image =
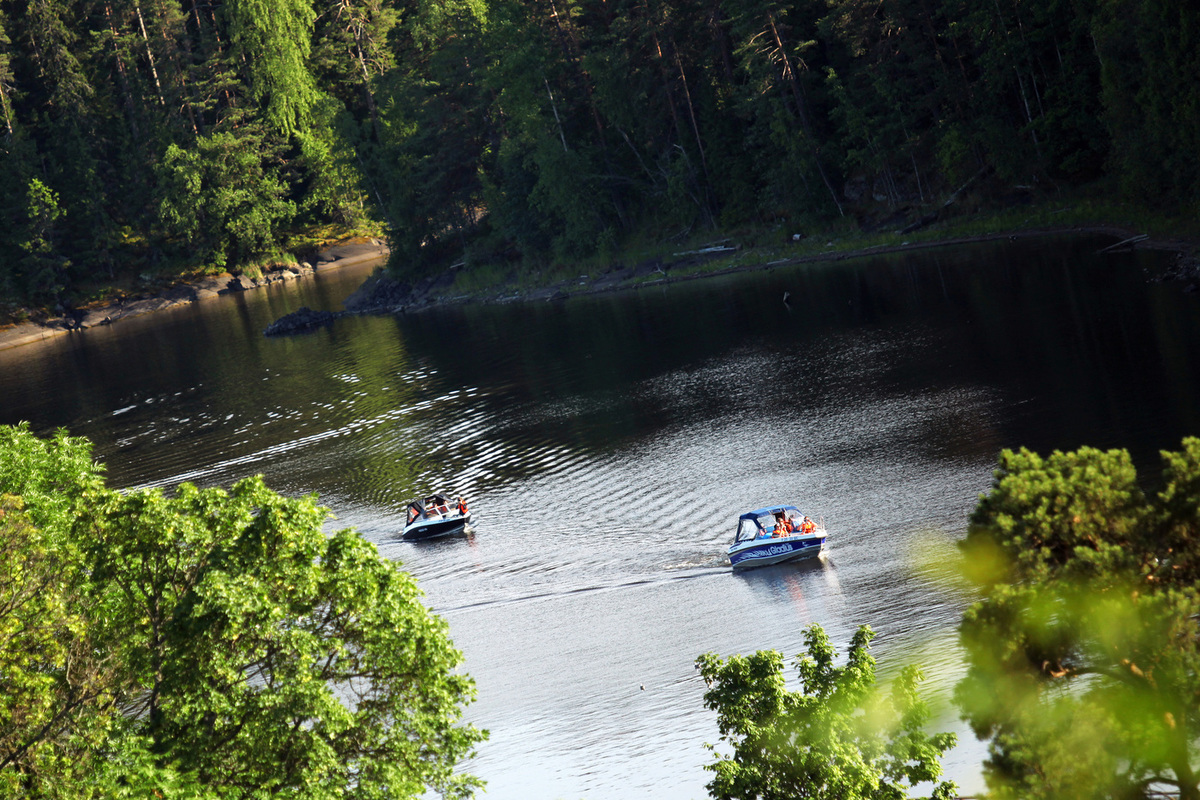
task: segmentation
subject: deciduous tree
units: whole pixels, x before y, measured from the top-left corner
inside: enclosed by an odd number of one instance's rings
[[[941,781],[940,756],[956,742],[950,733],[925,734],[930,711],[916,692],[922,675],[917,667],[905,667],[892,684],[890,692],[880,692],[876,686],[875,660],[869,653],[869,644],[874,635],[868,626],[859,627],[852,640],[843,666],[836,666],[837,654],[826,632],[816,624],[805,632],[806,652],[795,661],[800,680],[799,692],[786,689],[782,654],[772,650],[724,660],[714,654],[704,654],[696,661],[709,688],[705,695],[705,706],[716,711],[722,740],[734,751],[705,767],[716,775],[707,786],[712,797],[724,800],[779,800],[799,798],[850,800],[873,798],[902,799],[918,784],[935,781],[933,798],[953,798],[956,785]]]
[[[96,544],[95,572],[113,594],[109,615],[130,636],[125,658],[144,691],[136,705],[154,752],[165,754],[185,772],[195,772],[206,786],[255,787],[270,792],[303,790],[309,797],[419,797],[428,785],[451,797],[468,795],[478,781],[454,773],[454,767],[482,736],[473,726],[457,724],[460,707],[474,695],[470,679],[456,672],[462,656],[449,643],[445,623],[425,610],[414,582],[354,532],[345,530],[328,537],[320,530],[329,513],[310,498],[284,499],[254,477],[235,484],[230,491],[181,486],[173,498],[154,490],[108,495],[87,520]]]
[[[112,656],[100,632],[89,627],[97,608],[90,595],[84,550],[70,534],[79,505],[100,487],[99,468],[92,463],[90,443],[60,432],[47,441],[34,436],[26,425],[0,428],[0,793],[9,796],[73,796],[78,783],[94,764],[94,753],[120,725],[121,715],[117,703],[125,690],[120,664]]]
[[[0,681],[0,786],[35,797],[176,796],[190,798],[240,798],[282,794],[310,798],[419,798],[432,789],[449,798],[467,798],[481,782],[457,768],[486,734],[460,719],[475,690],[442,620],[429,612],[413,579],[353,531],[323,532],[328,513],[311,498],[282,498],[256,477],[240,481],[227,491],[182,485],[169,497],[160,490],[117,492],[103,487],[86,442],[60,434],[46,443],[23,428],[0,428]]]
[[[305,0],[228,0],[221,7],[228,26],[229,38],[241,63],[247,72],[247,81],[250,97],[260,104],[266,122],[285,136],[306,128],[311,122],[312,110],[320,100],[320,90],[315,83],[307,63],[312,45],[312,35],[316,13],[312,3]]]

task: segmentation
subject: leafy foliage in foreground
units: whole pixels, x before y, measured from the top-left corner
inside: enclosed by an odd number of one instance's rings
[[[423,607],[415,582],[352,531],[321,532],[329,513],[310,498],[292,499],[273,493],[258,477],[240,481],[228,491],[182,485],[172,498],[155,489],[122,493],[104,488],[86,441],[61,434],[46,442],[20,427],[0,429],[0,626],[0,677],[0,791],[36,797],[134,797],[163,792],[182,797],[302,796],[308,798],[421,797],[429,787],[448,797],[467,797],[480,782],[453,769],[485,734],[458,720],[474,693],[472,680],[457,671],[461,656],[448,639],[446,624]]]
[[[970,670],[956,691],[959,704],[977,734],[991,741],[985,774],[993,796],[1000,798],[1146,798],[1167,792],[1188,800],[1200,797],[1200,588],[1200,439],[1187,438],[1180,452],[1164,452],[1163,489],[1148,497],[1141,488],[1127,451],[1086,448],[1043,458],[1027,450],[1003,451],[991,492],[979,503],[963,546],[968,575],[983,595],[964,615],[960,631]]]
[[[720,756],[705,768],[716,774],[708,786],[711,796],[723,800],[810,798],[814,800],[899,799],[908,797],[908,789],[920,783],[937,781],[941,775],[940,756],[956,742],[953,733],[925,734],[929,711],[916,692],[922,675],[916,667],[906,667],[885,694],[876,687],[875,661],[868,651],[873,632],[864,625],[854,634],[844,666],[835,666],[836,652],[823,628],[814,624],[805,633],[806,653],[796,659],[800,691],[786,690],[781,653],[768,650],[724,660],[712,653],[700,656],[696,662],[709,688],[705,695],[705,706],[718,712],[718,724],[722,739],[734,748],[731,757]],[[940,782],[934,787],[933,798],[951,798],[956,793],[953,782]]]

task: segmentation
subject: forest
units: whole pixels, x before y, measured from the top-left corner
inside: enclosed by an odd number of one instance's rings
[[[50,307],[68,305],[98,287],[172,271],[235,270],[287,257],[307,230],[381,231],[390,242],[393,272],[418,274],[454,263],[509,265],[512,270],[584,257],[612,258],[639,240],[672,241],[750,226],[811,230],[849,220],[866,227],[928,219],[965,190],[995,206],[1089,184],[1166,214],[1194,219],[1200,198],[1200,8],[1173,0],[249,0],[0,0],[0,301]]]

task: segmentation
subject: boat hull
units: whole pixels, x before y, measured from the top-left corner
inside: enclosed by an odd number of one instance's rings
[[[782,563],[788,561],[816,557],[822,550],[827,537],[822,533],[815,535],[805,535],[775,538],[758,539],[733,545],[729,548],[728,553],[732,567],[736,569],[741,569]]]
[[[402,534],[402,539],[411,541],[437,538],[462,532],[472,519],[472,515],[469,513],[464,516],[456,515],[449,518],[432,520],[428,519],[419,519],[406,526]]]

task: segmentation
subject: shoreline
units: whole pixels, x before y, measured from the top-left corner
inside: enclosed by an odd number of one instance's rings
[[[782,257],[706,269],[706,265],[719,258],[752,254],[757,248],[730,248],[681,254],[686,258],[669,264],[658,259],[630,267],[614,265],[593,277],[579,276],[529,288],[518,288],[507,282],[464,294],[448,295],[439,290],[452,289],[455,275],[450,270],[418,281],[416,286],[376,271],[345,301],[343,312],[314,312],[305,307],[276,321],[264,332],[268,335],[292,335],[323,326],[342,316],[413,313],[443,306],[565,300],[574,297],[641,289],[745,272],[946,247],[1073,235],[1113,236],[1114,244],[1131,249],[1163,250],[1179,254],[1176,278],[1191,281],[1184,291],[1200,291],[1200,241],[1186,237],[1173,238],[1144,236],[1124,227],[1112,225],[1079,225],[1056,228],[1020,230],[842,249]],[[226,273],[178,283],[164,291],[132,300],[119,300],[79,311],[76,316],[24,322],[0,330],[1,351],[141,315],[308,276],[323,271],[388,257],[387,244],[371,240],[339,243],[319,252],[312,263],[281,265],[257,278]],[[771,247],[768,256],[782,249]]]
[[[846,250],[786,257],[764,262],[757,262],[698,272],[683,272],[677,275],[664,274],[661,278],[623,285],[591,287],[579,292],[571,292],[571,296],[663,285],[725,275],[784,267],[807,263],[819,263],[945,247],[958,247],[997,241],[1012,241],[1059,236],[1096,234],[1114,236],[1119,244],[1135,235],[1129,231],[1113,227],[1098,226],[1072,228],[1057,230],[1020,231],[977,235],[894,245],[879,245]],[[1172,251],[1183,255],[1200,249],[1200,243],[1183,240],[1170,240],[1145,238],[1128,244],[1128,248]]]
[[[546,285],[523,289],[504,284],[450,297],[437,291],[445,281],[435,277],[418,282],[417,286],[376,273],[346,302],[344,311],[318,317],[297,315],[292,326],[287,325],[291,314],[274,323],[271,335],[298,333],[332,321],[340,316],[419,312],[433,308],[473,303],[492,304],[563,300],[583,296],[661,286],[712,277],[798,265],[948,247],[959,247],[992,242],[1067,236],[1093,235],[1112,236],[1113,247],[1177,252],[1179,266],[1176,277],[1193,281],[1185,291],[1200,291],[1200,241],[1186,237],[1172,238],[1146,236],[1118,226],[1092,225],[990,233],[908,243],[870,246],[760,260],[710,269],[703,266],[718,258],[754,252],[754,248],[723,250],[707,254],[700,252],[673,264],[651,262],[633,267],[612,267],[600,274],[558,280]],[[656,272],[660,277],[645,279]]]
[[[386,258],[389,252],[387,245],[377,240],[360,241],[352,240],[330,246],[318,252],[312,262],[278,265],[256,278],[226,272],[193,280],[183,280],[162,291],[128,299],[121,299],[77,310],[75,314],[22,322],[0,329],[0,350],[6,350],[69,334],[83,332],[90,328],[117,323],[121,320],[204,301],[215,297],[257,289],[283,282],[307,278],[317,273]]]

